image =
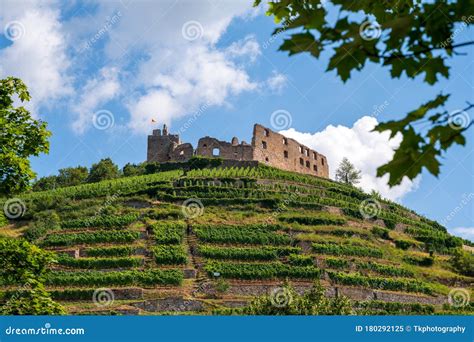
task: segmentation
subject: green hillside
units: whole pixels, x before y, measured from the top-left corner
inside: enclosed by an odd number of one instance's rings
[[[40,192],[33,192],[19,196],[26,209],[22,217],[6,222],[0,232],[5,235],[18,237],[22,235],[42,248],[53,251],[57,254],[57,263],[52,266],[45,283],[53,298],[64,306],[69,313],[122,314],[168,314],[183,313],[200,314],[245,313],[245,307],[256,297],[270,294],[287,281],[299,293],[309,290],[315,280],[319,279],[329,297],[344,295],[350,298],[354,312],[358,314],[469,314],[474,312],[474,305],[449,305],[448,300],[456,290],[465,296],[471,292],[473,283],[472,270],[459,270],[451,260],[462,249],[472,251],[472,243],[449,235],[444,227],[395,203],[380,199],[375,199],[355,188],[324,179],[287,172],[267,167],[186,169],[171,165],[173,170]],[[16,285],[3,283],[3,300],[8,299]]]

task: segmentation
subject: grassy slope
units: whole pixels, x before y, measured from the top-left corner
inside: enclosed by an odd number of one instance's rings
[[[437,223],[418,216],[412,211],[393,203],[381,200],[378,215],[371,219],[363,219],[359,208],[369,196],[355,189],[328,180],[262,167],[256,169],[204,169],[185,172],[178,170],[28,194],[21,197],[27,208],[25,215],[2,231],[10,236],[47,224],[34,243],[58,252],[58,264],[54,265],[46,284],[74,313],[98,309],[91,302],[91,294],[97,287],[136,287],[145,289],[145,299],[152,299],[179,296],[206,301],[208,311],[217,308],[226,301],[247,300],[251,298],[233,290],[240,285],[278,285],[286,278],[301,284],[310,284],[315,277],[321,277],[324,286],[356,286],[432,298],[446,296],[452,287],[470,287],[474,279],[457,274],[448,263],[451,245],[460,245],[460,241],[450,236]],[[190,198],[198,200],[204,206],[197,217],[185,218],[180,204]],[[387,312],[376,302],[369,304],[356,304],[366,308],[372,304],[372,312],[407,313],[407,308]],[[217,292],[216,271],[230,290]],[[114,310],[130,303],[119,298],[107,310]],[[184,269],[197,271],[197,278],[183,279]],[[427,249],[434,250],[434,263],[430,266],[423,265],[430,257]],[[80,259],[75,259],[63,253],[80,250]],[[59,217],[57,225],[47,221],[49,217]],[[202,291],[203,285],[215,290]]]

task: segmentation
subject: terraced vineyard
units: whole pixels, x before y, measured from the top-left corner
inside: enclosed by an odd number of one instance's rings
[[[310,289],[317,279],[325,287],[327,296],[346,296],[351,299],[354,314],[430,314],[437,313],[472,314],[474,306],[471,302],[461,306],[448,304],[449,294],[460,288],[467,293],[472,290],[473,278],[460,274],[449,261],[455,250],[472,248],[472,243],[449,235],[442,226],[395,203],[373,198],[357,189],[324,179],[287,172],[263,166],[256,168],[211,168],[188,170],[180,169],[18,196],[27,209],[22,218],[10,221],[0,230],[5,234],[25,237],[39,246],[57,253],[57,262],[52,266],[45,283],[53,298],[65,306],[69,313],[90,314],[163,314],[190,313],[194,314],[239,313],[257,296],[268,294],[287,281],[300,293]],[[2,287],[4,301],[15,285],[4,283]]]

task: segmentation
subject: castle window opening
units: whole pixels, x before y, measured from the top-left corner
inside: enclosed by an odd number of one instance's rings
[[[301,154],[305,153],[304,152],[304,149],[301,145],[299,148]]]
[[[325,164],[324,158],[322,158],[321,160],[322,162],[323,167]]]
[[[317,160],[317,156],[316,152],[313,152],[313,156],[314,160]]]
[[[309,156],[309,149],[306,149],[305,152],[305,154],[308,158]]]
[[[180,155],[183,156],[184,155],[184,151],[180,151]]]
[[[267,145],[266,141],[262,141],[262,147],[263,149],[267,149]]]
[[[283,143],[284,145],[288,145],[288,139],[284,137],[283,139]]]
[[[309,168],[310,168],[310,162],[308,161],[306,161],[306,167]]]
[[[269,136],[269,131],[270,130],[266,129],[264,131],[264,136],[267,137]]]
[[[265,162],[269,162],[269,158],[267,157],[265,157]]]
[[[284,158],[288,158],[288,151],[285,150],[284,153]]]
[[[304,165],[304,161],[303,158],[300,158],[300,165]]]
[[[218,148],[213,148],[212,153],[213,156],[219,156],[220,154],[220,149]]]
[[[318,165],[313,165],[313,169],[316,173],[318,171],[317,166]]]

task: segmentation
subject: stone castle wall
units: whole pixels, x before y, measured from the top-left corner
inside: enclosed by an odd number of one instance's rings
[[[208,136],[200,139],[196,151],[190,143],[181,143],[179,135],[168,134],[166,124],[163,128],[163,133],[159,130],[154,130],[152,135],[148,136],[147,162],[163,162],[188,161],[192,156],[217,157],[225,160],[244,161],[257,161],[280,169],[329,178],[329,169],[326,157],[293,139],[286,137],[259,124],[254,124],[252,143],[239,142],[235,136],[231,142],[222,141]]]
[[[288,138],[261,125],[256,124],[254,127],[252,145],[254,148],[253,159],[274,167],[290,171],[314,175],[327,178],[329,177],[329,171],[326,157],[322,155],[293,139]]]

